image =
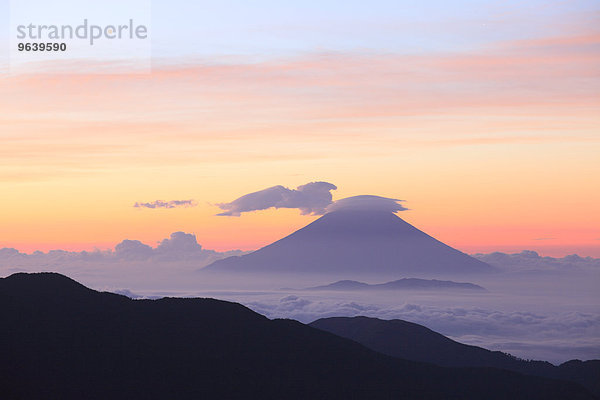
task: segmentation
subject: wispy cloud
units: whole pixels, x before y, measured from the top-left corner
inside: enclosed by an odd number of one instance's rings
[[[132,207],[139,208],[147,208],[152,209],[163,208],[170,209],[180,207],[193,207],[197,205],[196,201],[192,199],[187,200],[172,200],[170,201],[156,200],[152,202],[136,202]]]
[[[362,154],[408,146],[456,146],[596,141],[595,107],[598,101],[598,74],[600,36],[596,33],[583,31],[574,35],[499,42],[475,51],[408,54],[367,52],[322,52],[253,62],[244,58],[199,60],[183,60],[173,65],[157,64],[150,75],[12,75],[0,80],[0,91],[13,94],[0,100],[0,120],[16,140],[10,140],[0,150],[1,160],[9,160],[17,172],[1,169],[4,180],[47,179],[32,172],[32,177],[14,175],[29,168],[60,176],[84,170],[104,170],[106,165],[122,168],[130,165],[133,158],[140,165],[177,165],[208,162],[337,157],[358,151]],[[244,141],[244,146],[231,146],[233,139]],[[72,115],[87,115],[85,119],[74,119]],[[197,154],[201,151],[205,154],[199,162]],[[312,146],[318,136],[319,146]]]

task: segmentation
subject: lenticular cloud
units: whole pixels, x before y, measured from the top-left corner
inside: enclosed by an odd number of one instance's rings
[[[396,213],[394,212],[409,210],[399,203],[405,200],[402,200],[377,196],[371,195],[360,195],[337,200],[327,207],[326,212],[345,210],[358,210],[381,211]]]

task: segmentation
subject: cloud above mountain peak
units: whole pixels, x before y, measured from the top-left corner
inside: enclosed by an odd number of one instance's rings
[[[299,209],[303,215],[322,215],[329,212],[344,210],[360,210],[383,211],[392,213],[409,210],[399,203],[403,200],[372,195],[362,195],[344,198],[333,202],[331,191],[338,188],[333,184],[320,181],[298,186],[295,190],[279,185],[244,195],[229,203],[221,203],[215,204],[224,211],[216,215],[223,216],[239,216],[244,213],[275,208],[282,208]]]
[[[295,189],[290,189],[280,185],[275,186],[245,195],[229,203],[220,203],[216,205],[224,211],[216,215],[223,216],[239,216],[243,213],[274,208],[298,208],[305,215],[319,215],[324,213],[326,208],[332,203],[332,196],[331,191],[338,188],[334,185],[327,182],[312,182],[307,184],[299,186]]]
[[[348,197],[335,201],[327,207],[326,212],[330,212],[344,210],[358,210],[381,211],[396,213],[394,212],[409,210],[399,203],[405,200],[395,199],[372,195],[360,195],[358,196]]]

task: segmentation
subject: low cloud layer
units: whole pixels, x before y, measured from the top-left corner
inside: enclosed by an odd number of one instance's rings
[[[231,296],[232,300],[240,301],[252,309],[271,318],[290,318],[308,322],[321,318],[337,316],[368,316],[383,319],[401,319],[421,324],[461,342],[481,346],[489,349],[505,351],[523,358],[541,359],[559,363],[575,358],[588,359],[600,357],[600,316],[597,312],[559,311],[548,309],[541,311],[502,310],[482,296],[476,298],[478,304],[464,304],[464,299],[440,296],[438,301],[428,300],[425,305],[417,298],[413,298],[408,301],[395,302],[371,296],[370,298],[352,296],[331,298],[309,295],[263,296],[259,299],[255,299]],[[519,306],[527,309],[532,305],[522,302]],[[443,305],[454,302],[455,306]]]
[[[280,185],[272,187],[245,195],[229,203],[221,203],[216,205],[224,211],[218,214],[220,216],[239,216],[243,213],[274,208],[282,208],[299,209],[303,215],[319,215],[325,213],[326,208],[332,203],[332,196],[331,191],[338,188],[334,185],[327,182],[313,182],[299,186],[295,189],[290,189]]]
[[[147,208],[151,209],[162,208],[170,209],[180,207],[193,207],[197,205],[196,201],[191,199],[187,200],[174,200],[168,201],[158,200],[151,202],[136,202],[133,207],[138,208]]]
[[[246,253],[238,250],[223,252],[205,249],[198,243],[195,235],[176,231],[153,247],[138,240],[124,239],[111,250],[103,250],[75,252],[62,250],[54,250],[47,252],[36,251],[30,254],[22,253],[12,248],[0,248],[0,276],[6,276],[16,272],[33,272],[48,271],[62,273],[76,279],[82,279],[83,283],[106,282],[120,282],[120,285],[129,285],[146,280],[154,280],[158,282],[166,277],[172,279],[171,284],[179,285],[189,278],[188,274],[192,274],[199,269],[217,260],[231,256],[244,254]]]
[[[53,271],[67,275],[92,288],[116,292],[135,298],[152,298],[168,296],[189,297],[210,297],[239,302],[271,318],[293,318],[306,323],[322,317],[363,315],[387,319],[397,318],[419,323],[462,342],[509,352],[521,357],[561,362],[574,358],[587,359],[600,357],[600,313],[598,307],[597,283],[600,276],[600,259],[572,255],[561,258],[543,257],[532,251],[515,254],[493,253],[476,256],[499,267],[499,272],[487,278],[479,277],[471,282],[487,287],[489,292],[460,294],[439,292],[344,293],[284,290],[279,288],[294,286],[300,287],[324,285],[343,278],[303,277],[306,281],[276,281],[276,277],[257,276],[253,281],[228,276],[219,281],[213,281],[196,271],[201,267],[226,256],[243,254],[238,251],[222,253],[202,248],[193,234],[176,232],[153,246],[134,240],[124,240],[112,250],[88,252],[70,252],[61,250],[25,254],[10,248],[0,249],[0,277],[17,272]]]
[[[557,258],[546,256],[540,256],[537,252],[529,250],[525,250],[519,253],[509,254],[500,252],[496,252],[487,254],[473,254],[472,256],[493,266],[498,267],[506,271],[528,271],[533,272],[570,271],[581,269],[600,271],[600,258],[586,257],[581,257],[575,254],[564,256],[566,257]]]

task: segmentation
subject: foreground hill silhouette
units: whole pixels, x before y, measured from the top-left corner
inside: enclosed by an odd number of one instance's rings
[[[93,291],[62,275],[46,273],[42,274],[16,274],[0,280],[0,320],[4,323],[0,333],[0,394],[6,399],[196,399],[200,398],[247,399],[512,399],[585,399],[594,398],[582,387],[571,383],[528,376],[496,369],[456,369],[403,360],[377,353],[357,343],[291,320],[270,320],[238,304],[210,299],[168,298],[157,300],[132,300],[123,296]]]
[[[407,223],[391,212],[376,210],[344,209],[328,213],[305,227],[280,240],[249,254],[219,260],[202,269],[202,271],[220,272],[281,273],[316,273],[342,275],[352,272],[363,274],[385,274],[394,276],[419,273],[432,275],[445,274],[459,274],[491,272],[495,269],[487,264],[448,246]]]
[[[381,353],[404,359],[431,363],[449,367],[495,367],[533,375],[570,380],[581,384],[600,397],[600,360],[583,361],[575,360],[564,363],[557,367],[550,363],[542,361],[526,361],[502,352],[489,350],[475,346],[466,345],[452,340],[421,325],[401,320],[383,320],[365,317],[335,317],[320,319],[308,325],[353,340]]]

